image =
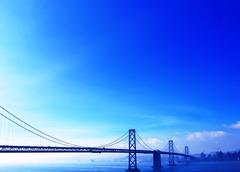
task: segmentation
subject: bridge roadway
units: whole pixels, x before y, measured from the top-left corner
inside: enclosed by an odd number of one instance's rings
[[[63,147],[43,146],[23,146],[5,145],[0,145],[0,153],[129,153],[129,149],[125,149],[109,148],[88,147]],[[159,151],[160,154],[173,155],[188,157],[192,157],[190,155],[186,155],[181,153],[172,153],[164,151],[155,150],[137,150],[135,151],[131,150],[131,152],[134,152],[144,154],[153,154],[154,152],[155,151]]]

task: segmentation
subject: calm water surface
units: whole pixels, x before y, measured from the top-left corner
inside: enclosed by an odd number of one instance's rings
[[[25,166],[2,166],[0,167],[0,171],[11,172],[79,172],[125,172],[126,170],[126,164],[114,164],[108,165],[101,163],[102,164],[80,165],[74,165],[42,166],[33,166],[29,165]],[[166,164],[161,170],[161,172],[240,172],[240,162],[201,162],[201,163],[179,164],[177,166],[169,168]],[[146,165],[147,164],[143,165],[138,165],[142,172],[153,172],[153,171],[150,164]]]

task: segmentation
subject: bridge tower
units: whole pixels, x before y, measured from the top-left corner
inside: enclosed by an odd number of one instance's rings
[[[174,155],[173,154],[169,154],[169,166],[174,166],[175,164],[174,159]],[[173,140],[169,140],[169,153],[174,153],[174,147]]]
[[[161,166],[161,155],[159,150],[155,150],[153,153],[153,169],[157,171],[160,170]]]
[[[136,148],[136,138],[135,129],[129,129],[129,160],[128,171],[131,172],[135,172],[140,170],[137,167],[137,163]]]
[[[186,163],[189,159],[188,155],[189,157],[189,147],[187,146],[185,146],[184,150],[186,157],[185,155],[185,159]]]

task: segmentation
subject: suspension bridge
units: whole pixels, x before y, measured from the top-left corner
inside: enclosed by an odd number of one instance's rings
[[[119,153],[128,154],[128,172],[134,172],[139,171],[137,163],[137,154],[149,154],[153,156],[153,169],[157,170],[161,169],[161,155],[168,155],[168,162],[170,166],[175,166],[175,157],[178,156],[184,157],[185,161],[189,161],[194,157],[189,154],[189,149],[186,145],[183,153],[176,151],[173,140],[169,140],[167,147],[168,147],[168,150],[158,150],[153,149],[150,145],[146,143],[136,131],[135,129],[130,129],[124,134],[122,136],[111,142],[103,145],[91,147],[87,146],[83,146],[71,143],[55,137],[44,132],[31,125],[12,113],[8,110],[1,106],[0,107],[0,125],[2,130],[6,129],[6,124],[12,124],[10,125],[23,130],[32,135],[39,139],[47,141],[46,145],[39,145],[26,143],[22,144],[21,143],[13,144],[9,142],[4,143],[0,142],[0,153]],[[127,140],[128,148],[118,148],[117,145]],[[1,136],[0,137],[1,141],[7,138],[1,135],[5,135],[9,133],[5,132],[0,132]],[[142,149],[137,149],[137,146],[142,147]]]

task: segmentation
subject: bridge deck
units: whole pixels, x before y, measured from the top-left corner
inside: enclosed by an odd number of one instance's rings
[[[129,153],[129,149],[124,149],[108,148],[88,147],[63,147],[43,146],[23,146],[5,145],[0,145],[0,153]],[[149,150],[136,150],[136,153],[147,154],[152,154],[154,153],[154,149],[153,151]],[[180,153],[172,153],[163,151],[155,150],[160,152],[160,154],[170,154],[182,156],[187,156],[187,155]]]

